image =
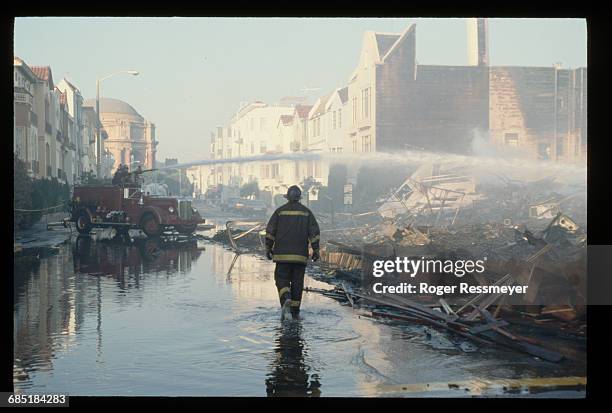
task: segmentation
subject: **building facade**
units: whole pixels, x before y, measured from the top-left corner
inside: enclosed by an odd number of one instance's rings
[[[155,138],[155,125],[144,119],[127,103],[111,99],[101,99],[101,119],[102,151],[98,155],[96,145],[98,117],[95,111],[95,100],[84,102],[81,92],[74,84],[65,78],[55,84],[50,66],[31,66],[15,55],[14,60],[14,128],[13,149],[14,155],[25,163],[29,175],[35,179],[57,179],[61,182],[71,184],[78,183],[85,172],[96,173],[96,160],[100,159],[102,177],[110,177],[118,164],[115,159],[134,164],[142,164],[143,168],[154,168],[157,142]]]
[[[14,153],[17,158],[24,162],[28,170],[29,176],[36,176],[39,172],[38,157],[38,119],[34,100],[35,86],[38,81],[36,76],[25,62],[16,56],[14,59]]]
[[[572,162],[584,162],[586,155],[586,68],[564,69],[555,66],[535,67],[488,66],[488,31],[486,19],[477,19],[474,23],[474,44],[471,48],[474,62],[466,66],[421,65],[416,63],[416,28],[413,24],[400,34],[366,32],[358,65],[349,81],[349,101],[352,118],[348,134],[348,152],[419,150],[471,154],[475,137],[484,136],[492,145],[517,147],[528,157],[539,159]]]
[[[69,176],[72,176],[72,180],[78,180],[86,170],[83,163],[87,161],[87,145],[84,141],[84,135],[83,98],[79,89],[64,77],[56,84],[57,89],[62,93],[64,105],[63,109],[69,119],[70,137],[68,144],[71,151],[67,154],[73,158],[70,161],[70,170],[65,173]]]
[[[278,194],[288,185],[302,182],[309,177],[326,186],[331,170],[339,170],[346,182],[346,168],[336,168],[333,164],[335,154],[382,152],[392,153],[404,150],[475,154],[479,138],[498,150],[520,151],[523,157],[544,160],[583,163],[586,159],[586,113],[587,91],[586,68],[489,66],[488,19],[467,19],[468,65],[423,65],[416,62],[416,25],[411,25],[401,33],[365,32],[357,65],[348,79],[347,85],[319,98],[312,107],[297,102],[290,111],[256,101],[241,108],[227,127],[219,127],[211,139],[211,159],[221,161],[214,166],[194,167],[198,187],[203,194],[208,187],[220,184],[236,186],[256,180],[262,189]],[[320,159],[225,162],[229,159],[271,154],[299,154],[317,153],[329,155]],[[271,122],[275,125],[276,133],[269,128]],[[259,118],[268,113],[263,124]]]
[[[131,168],[135,168],[139,165],[144,169],[151,169],[155,167],[156,146],[155,125],[144,118],[129,104],[121,100],[109,98],[100,98],[100,119],[103,129],[107,136],[104,140],[104,147],[112,156],[113,163],[111,173],[115,171],[120,164],[127,165]],[[88,99],[84,105],[95,109],[96,105],[95,99]]]

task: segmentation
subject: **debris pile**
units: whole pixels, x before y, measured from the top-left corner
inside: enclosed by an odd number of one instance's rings
[[[347,287],[344,283],[340,283],[335,289],[327,290],[306,287],[305,291],[322,294],[340,301],[345,304],[368,312],[372,317],[426,325],[469,341],[476,346],[502,346],[509,349],[530,355],[549,362],[558,362],[567,357],[572,357],[571,351],[565,352],[550,348],[550,344],[546,340],[520,334],[511,329],[508,321],[497,317],[497,310],[493,315],[486,309],[472,303],[468,306],[455,311],[441,298],[437,304],[426,305],[402,296],[387,294],[370,294]],[[458,347],[467,351],[468,346],[463,343]],[[480,315],[480,319],[472,316],[475,311]],[[582,337],[574,337],[580,341]]]
[[[419,169],[388,197],[376,210],[378,221],[370,219],[360,226],[357,218],[341,229],[325,232],[322,236],[324,248],[329,252],[321,256],[325,264],[327,257],[347,256],[355,257],[349,262],[361,262],[361,276],[352,283],[362,293],[349,293],[340,280],[331,280],[337,287],[324,294],[343,300],[375,307],[372,311],[373,316],[428,324],[477,341],[482,340],[503,345],[552,361],[559,358],[532,339],[508,331],[507,325],[535,328],[538,333],[545,329],[583,339],[585,331],[586,281],[586,202],[584,188],[557,183],[554,178],[525,181],[512,180],[500,175],[480,181],[457,170],[443,172],[428,165]],[[430,295],[414,295],[408,310],[397,306],[406,305],[405,297],[371,295],[373,261],[392,260],[397,257],[452,259],[487,259],[486,271],[480,274],[471,273],[460,279],[455,277],[435,278],[438,274],[428,274],[430,282],[441,285],[465,282],[477,286],[503,286],[526,285],[528,293],[511,297],[500,294],[485,294],[445,297],[438,301]],[[389,283],[410,282],[410,278],[403,274],[387,273]],[[422,306],[438,306],[442,312],[424,313]]]
[[[324,281],[336,286],[335,290],[317,291],[350,304],[370,308],[372,316],[426,324],[434,328],[441,328],[479,344],[499,344],[551,361],[558,361],[562,356],[534,339],[512,330],[518,326],[552,331],[558,336],[564,334],[582,339],[585,332],[586,281],[586,187],[557,182],[555,177],[521,181],[498,174],[476,177],[459,168],[445,170],[440,165],[428,164],[421,167],[387,197],[377,201],[374,210],[357,213],[338,213],[321,225],[321,261],[315,264]],[[527,286],[527,293],[513,296],[498,294],[468,294],[438,297],[431,294],[417,294],[408,299],[403,296],[371,294],[373,263],[378,260],[392,260],[398,257],[458,260],[486,260],[486,272],[469,272],[462,278],[426,273],[431,284],[450,285],[466,282],[471,286]],[[228,244],[238,252],[246,250],[263,252],[265,222],[231,222],[212,238]],[[413,282],[406,274],[390,272],[385,275],[387,282]],[[343,282],[350,282],[355,291],[347,289]]]

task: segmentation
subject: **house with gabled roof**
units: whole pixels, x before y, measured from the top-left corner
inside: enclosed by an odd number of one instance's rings
[[[350,76],[348,84],[348,95],[350,115],[347,140],[348,148],[343,149],[347,152],[371,152],[387,146],[387,142],[397,130],[397,122],[404,124],[397,113],[401,113],[405,102],[401,101],[402,96],[396,96],[388,83],[402,83],[414,81],[416,74],[416,63],[415,50],[416,28],[413,23],[401,34],[368,31],[364,33],[362,47],[357,67]],[[395,104],[396,108],[391,108],[389,104]],[[403,125],[398,128],[403,129]]]
[[[38,159],[35,173],[35,177],[40,178],[57,178],[58,151],[56,141],[58,138],[58,131],[57,127],[59,119],[59,93],[56,91],[51,68],[50,66],[31,66],[32,71],[38,79],[34,88],[34,111],[36,112],[38,124]]]
[[[339,153],[343,152],[347,139],[348,121],[348,86],[336,89],[329,98],[326,104],[326,122],[327,126],[326,143],[326,150],[333,153]]]
[[[369,31],[365,33],[359,61],[348,82],[349,108],[351,115],[345,152],[394,152],[400,150],[419,150],[468,154],[473,153],[474,143],[480,137],[499,147],[511,145],[532,158],[571,161],[584,159],[586,152],[586,68],[568,69],[553,67],[488,66],[487,29],[478,31],[478,51],[482,53],[477,65],[423,65],[416,62],[416,27],[413,23],[402,33],[382,33]]]
[[[326,151],[327,143],[328,124],[327,123],[327,104],[334,92],[332,92],[320,97],[312,107],[308,116],[309,119],[308,124],[309,124],[307,141],[302,143],[304,150],[311,151]]]

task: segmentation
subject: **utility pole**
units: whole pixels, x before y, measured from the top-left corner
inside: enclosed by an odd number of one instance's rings
[[[101,177],[101,159],[102,155],[101,134],[100,106],[100,80],[96,80],[96,133],[96,174],[99,180]]]

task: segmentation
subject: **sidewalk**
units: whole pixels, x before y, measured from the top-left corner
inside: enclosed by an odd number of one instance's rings
[[[50,247],[60,244],[70,237],[71,232],[70,228],[66,228],[58,226],[47,229],[47,223],[58,222],[69,215],[64,212],[60,212],[45,215],[41,219],[30,228],[25,230],[15,229],[14,236],[14,253],[22,249],[41,247]],[[74,228],[72,233],[76,234]]]

